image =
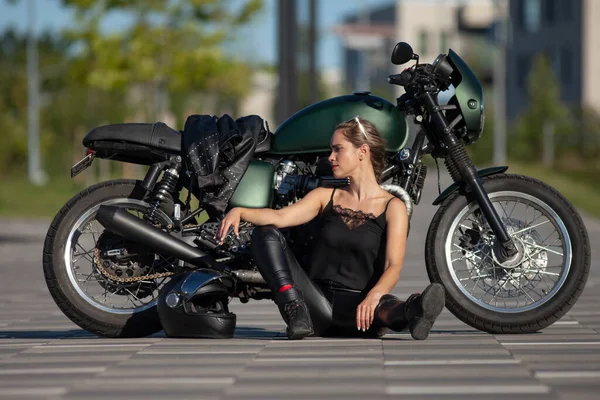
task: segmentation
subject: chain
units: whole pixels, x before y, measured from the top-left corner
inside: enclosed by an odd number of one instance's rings
[[[99,249],[96,247],[94,250],[94,262],[97,267],[101,273],[103,275],[107,278],[119,282],[128,283],[143,280],[148,280],[171,276],[176,274],[174,272],[166,272],[158,273],[136,277],[129,277],[121,278],[111,274],[103,268],[102,264],[100,260]],[[194,224],[189,223],[183,226],[187,228],[194,226]],[[169,224],[166,228],[170,229],[173,227]]]
[[[99,252],[99,248],[95,248],[94,253],[94,261],[97,267],[102,274],[109,279],[119,282],[127,283],[134,282],[142,280],[148,280],[160,278],[174,275],[175,273],[171,271],[136,277],[129,277],[121,278],[113,275],[106,271],[101,264]]]

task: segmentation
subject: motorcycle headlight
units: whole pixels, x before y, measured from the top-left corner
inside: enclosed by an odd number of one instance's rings
[[[450,62],[448,61],[448,57],[444,54],[440,54],[436,59],[432,65],[434,74],[440,78],[438,79],[445,81],[449,81],[454,69]]]

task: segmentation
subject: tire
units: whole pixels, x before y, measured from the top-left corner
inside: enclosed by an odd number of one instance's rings
[[[149,302],[146,308],[140,307],[133,309],[106,310],[85,298],[78,290],[83,291],[72,279],[77,280],[77,273],[67,263],[67,244],[76,224],[89,214],[88,218],[94,215],[93,210],[103,203],[108,202],[127,204],[132,202],[142,208],[149,206],[143,201],[146,191],[141,186],[141,182],[134,180],[114,180],[100,183],[83,190],[72,198],[63,206],[50,225],[45,239],[43,253],[43,267],[46,284],[54,300],[63,313],[78,326],[97,335],[107,337],[142,337],[161,331],[161,326],[154,301]],[[83,235],[79,233],[77,240]],[[71,264],[77,264],[76,260]],[[95,284],[99,284],[97,278]]]
[[[570,310],[583,291],[590,270],[590,245],[587,231],[579,214],[567,199],[556,190],[540,181],[526,176],[507,174],[502,174],[483,178],[484,187],[497,210],[504,200],[507,209],[501,216],[503,222],[514,236],[519,238],[524,253],[531,257],[514,269],[501,268],[490,251],[491,245],[484,245],[483,229],[477,231],[466,227],[471,221],[463,218],[479,208],[475,201],[456,191],[444,201],[434,216],[427,235],[425,250],[427,271],[430,281],[444,284],[447,294],[446,305],[450,312],[462,321],[475,328],[490,333],[532,333],[547,327],[558,320]],[[508,203],[511,199],[521,199],[524,203],[514,202],[513,213],[517,207],[540,207],[540,218],[546,217],[551,225],[543,220],[535,220],[535,210],[530,225],[527,219],[529,208],[525,209],[525,222],[512,217]],[[519,306],[518,297],[516,307],[510,308],[515,299],[504,300],[504,307],[498,305],[498,295],[508,293],[525,294],[525,288],[534,288],[526,294],[533,300],[528,306],[526,296],[524,305]],[[562,250],[553,250],[559,245],[551,245],[534,237],[540,237],[538,230],[556,229]],[[550,260],[561,256],[563,260],[560,272],[550,272],[557,268]],[[463,261],[461,255],[468,267],[463,271],[453,266]],[[472,236],[455,236],[455,232],[464,233],[466,229]],[[481,287],[482,294],[478,298],[473,292]],[[477,241],[470,250],[466,252],[463,246],[468,246]],[[463,239],[456,250],[455,238]],[[469,277],[459,279],[461,273],[467,272]],[[544,295],[537,300],[532,296],[540,293]],[[468,288],[475,282],[471,294]],[[545,283],[548,290],[543,289],[541,282]],[[463,240],[473,237],[471,242]],[[453,256],[453,252],[457,252],[459,257]],[[551,288],[547,282],[555,283]]]

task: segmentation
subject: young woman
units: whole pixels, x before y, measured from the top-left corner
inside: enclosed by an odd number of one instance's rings
[[[300,339],[313,333],[319,336],[382,336],[389,329],[400,331],[409,328],[413,339],[426,339],[433,324],[444,307],[445,291],[441,284],[431,284],[420,294],[413,294],[404,302],[389,294],[398,281],[402,267],[407,237],[408,219],[406,208],[403,202],[380,187],[379,178],[385,164],[385,143],[373,124],[358,117],[337,125],[331,140],[331,154],[329,158],[335,178],[350,177],[350,186],[340,189],[318,188],[313,190],[297,203],[279,210],[265,209],[233,208],[224,218],[218,229],[217,238],[222,241],[231,227],[237,236],[240,220],[256,225],[252,238],[252,253],[261,273],[274,295],[274,299],[287,326],[287,334],[289,339]],[[279,229],[305,224],[320,215],[320,230],[313,242],[310,262],[302,269]]]

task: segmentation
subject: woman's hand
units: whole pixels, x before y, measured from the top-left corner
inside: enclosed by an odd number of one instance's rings
[[[233,227],[233,232],[237,238],[239,234],[239,227],[241,219],[241,208],[236,207],[230,210],[225,216],[218,227],[217,232],[215,238],[219,243],[219,244],[223,244],[224,241],[230,228]]]
[[[356,321],[358,330],[364,331],[368,330],[374,319],[375,310],[380,300],[384,293],[376,292],[369,292],[365,299],[361,302],[357,308],[356,315]]]

